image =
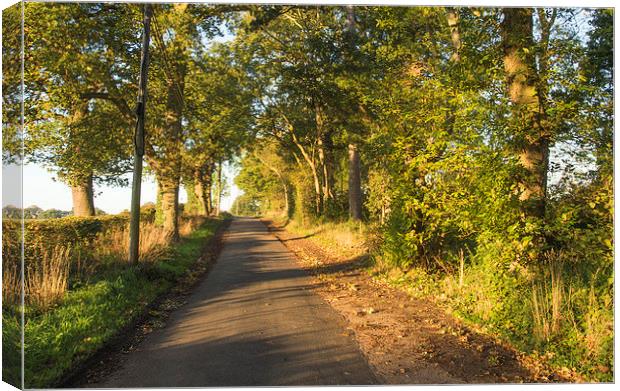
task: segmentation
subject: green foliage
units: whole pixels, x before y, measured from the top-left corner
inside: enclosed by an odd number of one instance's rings
[[[69,292],[63,301],[52,310],[41,314],[28,313],[26,317],[25,330],[25,371],[26,387],[44,388],[54,386],[68,370],[89,357],[100,348],[125,326],[143,311],[144,307],[158,295],[165,291],[190,268],[202,251],[205,241],[214,234],[221,220],[210,220],[174,248],[167,259],[163,259],[151,266],[154,272],[148,272],[138,269],[125,269],[109,275],[95,283],[89,284]],[[20,329],[12,326],[17,320],[16,316],[3,312],[3,340],[9,343],[3,345],[6,354],[15,349],[13,341]],[[10,379],[18,378],[19,366],[11,365],[12,360],[3,368]]]
[[[613,113],[612,10],[538,9],[529,14],[533,29],[515,58],[525,61],[529,76],[523,82],[535,88],[538,111],[534,114],[532,103],[520,103],[511,96],[506,47],[520,32],[502,30],[506,11],[492,8],[390,7],[354,7],[354,35],[343,7],[294,7],[277,12],[271,8],[258,9],[250,26],[237,36],[254,56],[256,83],[263,98],[258,125],[258,143],[242,161],[237,184],[245,193],[241,199],[257,214],[280,212],[282,196],[280,174],[293,191],[292,216],[301,227],[341,218],[346,213],[347,143],[356,142],[362,153],[362,176],[366,215],[374,227],[372,252],[380,264],[401,274],[401,284],[417,287],[426,294],[443,295],[462,316],[507,339],[524,351],[549,353],[555,365],[573,368],[592,380],[611,379],[613,305],[613,204],[611,173],[613,169]],[[528,169],[522,152],[536,143],[540,139],[549,161]],[[526,187],[539,180],[548,182],[542,210],[536,196],[524,196]]]
[[[16,163],[20,162],[22,154],[21,147],[22,134],[21,127],[21,74],[21,24],[21,3],[2,9],[2,126],[3,164]],[[29,84],[29,79],[23,81]]]
[[[135,7],[118,4],[64,4],[32,3],[25,6],[25,47],[28,54],[25,63],[26,96],[25,106],[28,131],[25,135],[26,155],[28,161],[40,163],[55,171],[60,179],[71,185],[94,174],[96,181],[123,184],[118,175],[129,171],[129,155],[132,148],[130,123],[134,118],[124,97],[135,91],[131,84],[139,58],[136,50],[137,28]]]

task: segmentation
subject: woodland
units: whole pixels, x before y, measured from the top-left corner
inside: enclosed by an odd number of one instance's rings
[[[145,125],[145,168],[158,184],[157,205],[145,209],[146,222],[175,248],[189,245],[182,237],[213,234],[224,188],[223,165],[236,166],[235,184],[243,191],[229,211],[234,214],[279,219],[292,227],[330,227],[361,234],[371,263],[385,274],[397,270],[401,282],[425,296],[438,297],[451,312],[521,350],[594,381],[613,381],[614,264],[613,251],[613,9],[523,8],[153,4]],[[25,3],[22,40],[20,5],[3,11],[3,163],[35,163],[47,168],[71,188],[74,217],[62,217],[54,226],[114,217],[96,217],[94,184],[129,185],[125,175],[131,171],[143,17],[142,4],[112,3]],[[93,257],[107,266],[87,277],[71,270],[65,290],[83,290],[104,282],[103,275],[125,276],[127,285],[135,284],[135,303],[145,299],[141,269],[113,266],[100,255]],[[46,386],[59,380],[63,371],[57,368],[44,376],[36,372],[54,348],[31,341],[33,386]],[[54,306],[33,304],[25,310],[36,333],[51,329]],[[3,330],[16,330],[18,309],[9,307],[3,284]],[[162,278],[177,265],[165,262],[145,273]],[[3,269],[9,271],[11,245],[3,236]],[[206,227],[186,216],[211,216]],[[80,351],[62,357],[69,369]],[[179,205],[179,189],[187,191],[188,203]],[[3,331],[3,350],[13,346]],[[83,229],[101,232],[106,223]]]

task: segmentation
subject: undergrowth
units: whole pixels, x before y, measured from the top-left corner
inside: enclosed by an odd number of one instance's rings
[[[437,267],[432,271],[420,266],[400,267],[380,256],[374,243],[372,227],[349,222],[323,223],[305,227],[292,221],[286,224],[286,229],[302,237],[306,237],[330,252],[347,257],[356,257],[369,250],[373,256],[373,265],[367,270],[373,277],[405,291],[412,296],[430,298],[463,321],[481,331],[498,337],[526,354],[565,375],[588,381],[613,381],[613,292],[605,287],[613,286],[611,281],[603,281],[609,271],[598,269],[594,274],[579,270],[578,265],[567,253],[548,251],[544,263],[537,266],[523,267],[516,263],[501,262],[509,252],[499,243],[490,243],[475,254],[458,254],[456,259],[442,263],[441,259],[436,259]],[[275,218],[274,223],[284,225],[287,220]]]

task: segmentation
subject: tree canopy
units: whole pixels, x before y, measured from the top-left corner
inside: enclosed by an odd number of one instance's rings
[[[348,220],[369,225],[378,238],[371,251],[372,257],[402,270],[423,269],[429,273],[451,273],[466,267],[489,277],[479,283],[501,304],[479,315],[503,333],[538,346],[556,343],[580,354],[562,356],[566,365],[576,365],[574,357],[586,357],[604,366],[609,364],[609,324],[600,327],[596,344],[583,335],[592,335],[592,318],[609,316],[613,285],[613,11],[608,9],[544,8],[213,5],[176,3],[154,5],[146,113],[146,163],[158,184],[158,218],[172,238],[178,237],[179,188],[185,186],[189,200],[185,213],[218,214],[224,185],[222,166],[237,163],[240,171],[234,182],[245,193],[234,202],[233,211],[249,214],[277,214],[305,225]],[[25,3],[24,48],[24,97],[18,67],[21,41],[16,40],[20,14],[13,7],[3,14],[3,140],[5,157],[20,155],[20,101],[24,101],[26,160],[45,165],[72,188],[75,215],[94,215],[93,182],[126,184],[120,177],[130,169],[141,34],[142,7],[138,4],[63,3]],[[541,327],[514,295],[542,286],[558,269],[570,281],[574,299],[573,337],[558,342],[559,325]],[[476,302],[475,295],[462,301]]]

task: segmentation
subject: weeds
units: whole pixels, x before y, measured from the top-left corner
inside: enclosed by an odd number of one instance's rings
[[[128,262],[129,258],[129,241],[130,237],[128,224],[126,226],[109,231],[98,235],[92,245],[93,251],[92,256],[95,261],[103,261]],[[165,252],[170,243],[170,237],[161,227],[154,223],[141,224],[140,231],[139,262],[153,262],[160,258]]]
[[[51,250],[41,252],[41,256],[40,261],[34,263],[27,269],[25,277],[25,302],[40,310],[44,310],[49,308],[58,302],[64,295],[67,290],[70,264],[71,264],[71,247],[58,245]]]
[[[553,252],[548,255],[549,262],[543,267],[546,269],[539,273],[541,277],[533,283],[531,294],[532,300],[533,333],[538,341],[548,341],[560,331],[562,316],[562,309],[565,299],[565,284],[562,274],[562,266],[559,260],[560,255]]]
[[[19,303],[21,295],[21,280],[18,265],[13,262],[7,262],[3,265],[2,288],[2,299],[4,306],[14,306]]]

